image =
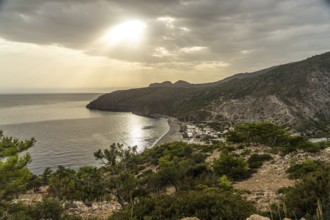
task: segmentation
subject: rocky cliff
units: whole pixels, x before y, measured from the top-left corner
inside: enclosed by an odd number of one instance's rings
[[[174,116],[184,120],[217,120],[230,122],[257,121],[271,121],[295,128],[300,131],[313,132],[329,130],[330,120],[330,53],[321,54],[302,61],[273,67],[253,73],[238,74],[218,82],[203,84],[192,84],[182,81],[173,84],[169,82],[153,84],[146,88],[118,91],[101,96],[86,106],[91,109],[114,111],[127,111],[146,115],[157,114]]]

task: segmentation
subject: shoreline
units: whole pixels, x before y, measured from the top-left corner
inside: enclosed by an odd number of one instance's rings
[[[168,132],[161,137],[160,138],[153,146],[157,146],[165,144],[171,142],[178,141],[182,141],[182,136],[180,132],[180,125],[177,123],[179,122],[176,118],[168,117],[167,116],[167,120],[169,127],[169,128]]]

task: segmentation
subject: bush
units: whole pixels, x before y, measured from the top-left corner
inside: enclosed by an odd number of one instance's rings
[[[329,147],[330,147],[330,141],[323,141],[316,144],[321,148],[319,149],[325,149]]]
[[[252,154],[247,161],[247,162],[249,166],[249,168],[253,169],[257,169],[261,167],[265,161],[268,161],[273,159],[273,157],[271,155],[267,154],[260,154],[262,155],[256,154]]]
[[[237,125],[234,130],[227,133],[227,141],[236,143],[257,144],[263,144],[272,147],[283,154],[287,154],[299,150],[303,150],[309,152],[317,152],[323,148],[324,144],[322,145],[309,142],[304,137],[300,136],[291,136],[280,126],[272,123],[266,122],[250,122]]]
[[[213,168],[215,172],[218,176],[222,176],[225,175],[232,180],[242,180],[247,178],[251,176],[251,172],[246,162],[243,157],[234,156],[234,155],[227,152],[222,152],[219,159],[215,160],[213,164]]]
[[[235,143],[239,143],[243,142],[247,143],[264,144],[269,146],[273,146],[280,145],[282,142],[288,135],[284,129],[280,126],[272,123],[266,122],[248,122],[250,123],[245,123],[237,125],[234,130],[227,133],[227,140]]]
[[[47,198],[49,199],[46,199],[42,202],[38,202],[32,209],[32,215],[34,219],[46,219],[59,220],[64,213],[65,210],[60,201],[55,199]]]
[[[318,171],[322,166],[323,162],[319,161],[307,160],[300,164],[295,164],[289,167],[286,171],[287,174],[288,172],[288,177],[291,179],[296,179],[301,178],[305,176],[310,173]]]
[[[152,159],[152,164],[157,165],[158,165],[161,158],[165,158],[168,160],[170,160],[190,157],[193,153],[195,147],[196,149],[197,145],[187,144],[183,142],[173,142],[171,143],[170,143],[148,149],[140,155],[138,156],[141,162],[141,163],[145,163],[149,162],[150,159]]]
[[[184,191],[171,196],[165,195],[154,197],[141,199],[134,207],[133,213],[133,217],[138,220],[149,219],[171,219],[175,220],[191,216],[195,216],[203,220],[220,219],[244,219],[254,212],[253,205],[245,200],[237,193],[236,194],[228,191],[224,191],[214,188],[206,188],[201,191]],[[111,220],[115,220],[130,219],[130,207],[127,207],[123,210],[121,210],[109,218]]]
[[[57,171],[54,172],[49,179],[49,191],[50,195],[61,199],[72,200],[80,200],[86,202],[100,200],[104,198],[106,194],[106,187],[103,180],[100,170],[94,167],[82,167],[77,171],[72,169],[59,166]]]
[[[48,198],[40,202],[38,202],[32,205],[25,205],[20,203],[18,204],[12,204],[8,205],[7,210],[8,215],[6,219],[21,220],[43,219],[47,219],[58,220],[63,219],[65,209],[60,201],[56,199]]]
[[[303,176],[301,180],[297,182],[294,186],[283,190],[284,196],[283,206],[285,206],[287,211],[286,215],[291,218],[296,219],[304,218],[308,220],[311,219],[330,219],[330,164],[322,165],[322,166],[314,172],[310,172],[309,174]]]

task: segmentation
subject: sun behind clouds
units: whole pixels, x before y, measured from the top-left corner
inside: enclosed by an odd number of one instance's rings
[[[143,22],[139,20],[130,20],[117,25],[113,27],[108,31],[106,33],[103,38],[103,39],[106,43],[110,45],[127,44],[134,44],[139,43],[142,39],[144,34],[147,27],[147,25]]]

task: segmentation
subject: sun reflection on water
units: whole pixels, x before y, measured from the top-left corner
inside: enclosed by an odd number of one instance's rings
[[[143,128],[143,124],[141,120],[141,117],[137,117],[135,116],[130,118],[129,127],[129,143],[131,146],[135,146],[136,145],[141,144],[141,139],[145,136]],[[142,146],[138,146],[138,151],[142,150]]]

